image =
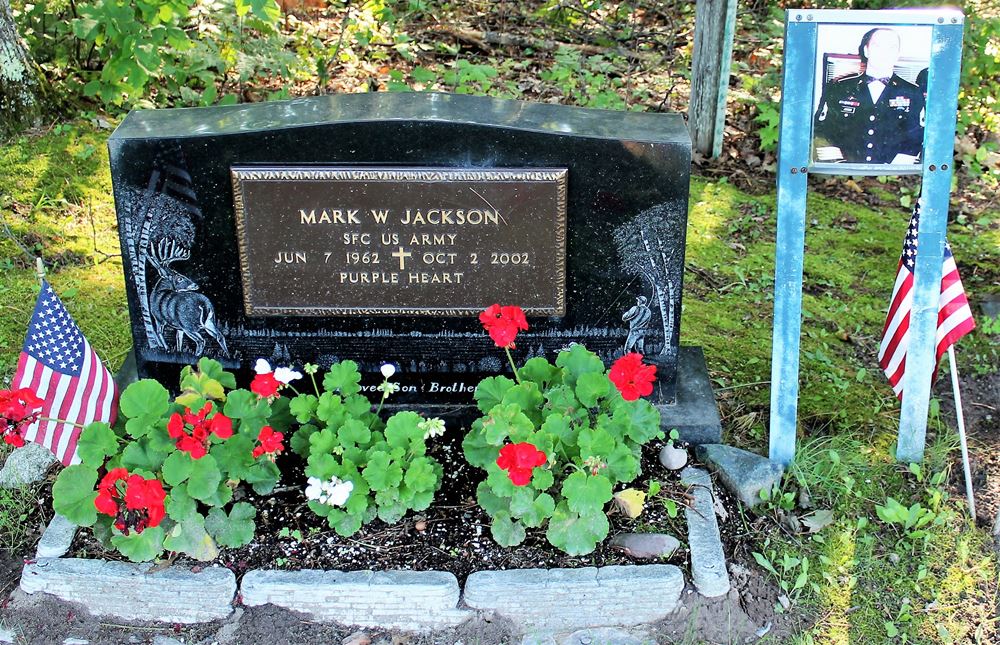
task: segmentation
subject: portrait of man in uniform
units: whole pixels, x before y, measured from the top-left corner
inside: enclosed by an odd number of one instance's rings
[[[823,56],[822,71],[816,76],[824,80],[813,119],[813,141],[814,161],[820,163],[915,165],[919,163],[923,143],[925,95],[915,82],[916,76],[927,65],[917,56],[901,61],[905,43],[896,27],[875,27],[863,32],[855,53],[829,51]],[[844,72],[831,77],[831,72]]]

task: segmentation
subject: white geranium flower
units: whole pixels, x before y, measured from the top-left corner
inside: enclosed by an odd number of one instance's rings
[[[339,482],[328,490],[328,495],[327,504],[335,506],[341,506],[345,504],[354,488],[353,482],[347,481]],[[335,477],[333,481],[337,481]]]
[[[387,363],[381,366],[380,371],[385,379],[389,379],[395,374],[396,370],[395,365]]]
[[[307,499],[318,501],[322,504],[321,498],[323,495],[323,482],[317,478],[313,477],[309,477],[307,481],[307,486],[305,492]]]
[[[287,367],[279,367],[274,370],[274,378],[283,384],[287,384],[294,380],[301,379],[303,375],[299,372]]]
[[[418,428],[424,431],[424,439],[426,440],[432,437],[435,437],[443,435],[445,431],[445,422],[439,418],[431,418],[418,423]]]
[[[272,369],[269,363],[266,359],[262,358],[258,358],[255,364],[254,369],[255,373],[260,374],[264,374],[271,373]]]

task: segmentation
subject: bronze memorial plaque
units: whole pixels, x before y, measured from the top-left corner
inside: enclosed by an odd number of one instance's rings
[[[493,302],[519,305],[530,315],[565,315],[565,284],[567,169],[514,169],[374,167],[247,166],[231,168],[246,314],[250,315],[476,315]]]

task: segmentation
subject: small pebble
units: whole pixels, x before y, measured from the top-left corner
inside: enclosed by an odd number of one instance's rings
[[[420,532],[424,532],[427,527],[427,522],[424,520],[420,520],[415,523],[414,527],[416,531]]]
[[[359,631],[351,634],[342,641],[342,645],[370,645],[371,639],[367,633],[363,631]]]
[[[670,470],[678,470],[682,468],[687,464],[688,458],[688,454],[686,450],[676,447],[671,444],[667,444],[661,450],[659,454],[659,461],[665,467]]]

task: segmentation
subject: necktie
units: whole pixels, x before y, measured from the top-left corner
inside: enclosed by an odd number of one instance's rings
[[[876,77],[869,75],[865,75],[866,83],[879,82],[887,86],[892,77]]]

